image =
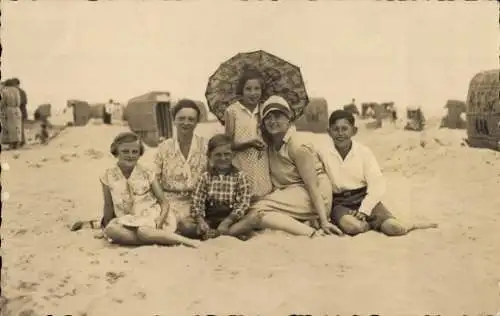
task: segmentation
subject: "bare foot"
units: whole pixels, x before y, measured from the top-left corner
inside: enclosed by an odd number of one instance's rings
[[[437,228],[440,226],[436,223],[416,223],[418,224],[414,224],[407,228],[407,233],[408,233],[414,230],[421,230]]]

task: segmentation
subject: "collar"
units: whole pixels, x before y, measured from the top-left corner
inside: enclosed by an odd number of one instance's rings
[[[208,168],[208,172],[210,176],[224,175],[228,175],[233,174],[239,172],[239,170],[240,169],[236,168],[232,163],[230,169],[226,172],[220,172],[216,169],[214,167],[210,167]]]
[[[258,115],[260,112],[260,105],[257,105],[254,109],[252,113],[248,108],[246,108],[239,100],[237,103],[240,109],[241,110],[246,112],[252,115]]]

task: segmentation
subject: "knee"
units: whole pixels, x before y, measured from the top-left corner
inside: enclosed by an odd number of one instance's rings
[[[197,226],[193,218],[184,218],[177,223],[177,232],[184,236],[190,237],[194,237],[198,234],[196,232],[197,230]]]
[[[111,222],[103,229],[105,236],[113,240],[118,239],[121,237],[121,228],[118,224]]]
[[[406,235],[407,231],[407,229],[400,223],[395,219],[391,218],[386,220],[381,224],[380,228],[380,232],[388,236],[401,236]]]
[[[339,221],[338,225],[341,230],[346,234],[352,236],[354,236],[365,232],[369,230],[369,224],[365,222],[363,222],[355,218],[354,216],[350,215],[344,215]]]

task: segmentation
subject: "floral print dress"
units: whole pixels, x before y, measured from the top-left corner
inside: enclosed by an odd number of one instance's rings
[[[187,158],[182,153],[177,138],[172,138],[168,139],[159,145],[154,160],[155,172],[176,216],[180,220],[190,218],[191,194],[202,173],[207,169],[208,160],[207,159],[207,147],[208,141],[204,138],[194,134]]]
[[[101,183],[108,187],[111,193],[116,219],[122,225],[133,227],[155,227],[155,219],[161,214],[161,208],[156,197],[152,191],[151,186],[156,177],[154,172],[138,164],[137,164],[130,175],[128,180],[123,174],[118,165],[108,168],[100,178]]]

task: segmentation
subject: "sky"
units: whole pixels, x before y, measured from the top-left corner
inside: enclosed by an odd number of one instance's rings
[[[356,98],[356,103],[395,101],[398,108],[420,106],[428,113],[441,113],[447,99],[466,99],[470,79],[479,71],[498,68],[499,38],[497,1],[460,2],[416,1],[395,2],[379,1],[241,1],[231,0],[137,1],[68,1],[46,0],[33,2],[2,2],[2,78],[18,77],[27,93],[31,112],[41,103],[51,103],[54,108],[64,108],[67,99],[80,99],[92,102],[105,102],[111,98],[121,102],[153,90],[170,91],[175,99],[185,97],[205,101],[204,94],[208,78],[222,62],[239,52],[263,49],[300,66],[310,97],[326,97],[331,110]]]

